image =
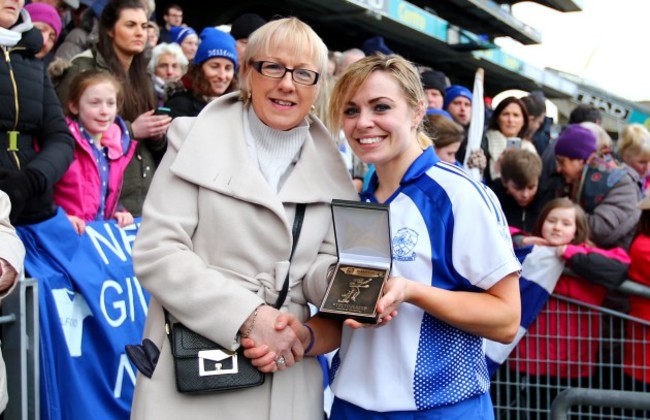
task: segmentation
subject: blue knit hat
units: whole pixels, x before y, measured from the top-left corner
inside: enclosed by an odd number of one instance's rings
[[[104,9],[108,2],[108,0],[95,0],[90,7],[97,18],[100,18]]]
[[[198,48],[194,61],[195,64],[201,64],[209,59],[217,57],[225,58],[231,60],[237,69],[238,63],[235,39],[229,34],[212,27],[206,27],[201,33],[200,37],[201,41]]]
[[[446,109],[451,102],[458,97],[461,96],[468,98],[472,102],[473,98],[472,92],[467,88],[463,86],[459,85],[452,85],[447,87],[445,91],[445,98],[443,108]]]
[[[382,35],[377,35],[363,42],[362,49],[367,56],[369,56],[379,52],[386,55],[390,55],[394,53],[386,44],[384,39]]]
[[[428,108],[426,112],[426,115],[440,115],[445,117],[452,121],[453,121],[453,117],[446,111],[441,109],[429,108]]]
[[[169,31],[172,41],[180,45],[184,40],[188,36],[193,35],[197,35],[196,31],[192,27],[172,26]]]

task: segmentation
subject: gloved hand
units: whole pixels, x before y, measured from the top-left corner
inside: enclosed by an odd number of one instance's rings
[[[9,196],[12,206],[10,215],[10,219],[15,220],[15,218],[23,212],[28,199],[34,195],[38,187],[38,174],[35,170],[26,169],[19,171],[9,171],[4,169],[0,169],[0,190],[4,191]]]

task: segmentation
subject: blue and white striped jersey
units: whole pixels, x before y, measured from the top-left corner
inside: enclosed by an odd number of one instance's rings
[[[399,276],[447,290],[479,292],[488,289],[508,274],[519,271],[521,267],[514,254],[506,220],[495,196],[487,187],[471,180],[461,168],[440,161],[430,147],[410,166],[398,189],[389,199],[393,254],[392,276]],[[395,411],[425,410],[450,405],[487,392],[489,388],[489,379],[485,359],[483,338],[464,332],[433,317],[414,305],[405,303],[400,306],[398,316],[384,327],[353,330],[344,328],[339,360],[335,360],[332,390],[337,397],[366,409],[380,412]],[[362,194],[362,200],[374,201],[374,178],[367,191]]]

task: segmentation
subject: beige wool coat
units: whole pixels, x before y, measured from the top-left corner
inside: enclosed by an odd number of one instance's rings
[[[4,260],[12,269],[7,268],[7,271],[0,275],[15,277],[16,279],[11,287],[0,295],[0,300],[10,294],[16,286],[23,268],[25,253],[25,249],[22,242],[17,235],[14,228],[10,223],[9,218],[11,207],[11,203],[7,194],[0,190],[0,259]],[[6,407],[8,400],[5,363],[0,352],[0,413],[2,413]]]
[[[238,347],[238,330],[255,308],[262,303],[274,304],[285,278],[292,241],[291,232],[296,203],[307,203],[302,230],[290,268],[290,291],[283,308],[305,320],[308,316],[307,302],[319,304],[326,287],[326,271],[337,258],[329,204],[333,198],[356,199],[357,195],[334,142],[318,120],[311,120],[310,135],[293,170],[277,195],[269,186],[249,156],[243,132],[243,107],[236,92],[213,101],[195,118],[177,118],[168,131],[168,149],[156,174],[145,203],[142,222],[133,251],[135,270],[140,282],[152,295],[144,334],[162,350],[152,379],[138,375],[131,419],[180,419],[305,420],[322,418],[322,378],[319,365],[314,358],[306,358],[288,370],[268,375],[262,386],[244,390],[198,396],[179,394],[176,389],[169,343],[165,333],[162,305],[183,324],[223,346],[233,349]]]

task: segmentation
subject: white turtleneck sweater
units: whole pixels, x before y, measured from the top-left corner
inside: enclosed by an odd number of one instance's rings
[[[281,188],[299,157],[301,148],[309,134],[309,123],[305,120],[296,127],[286,131],[276,130],[263,123],[257,116],[252,107],[248,107],[244,114],[244,131],[247,147],[251,158],[273,190],[277,193]]]

